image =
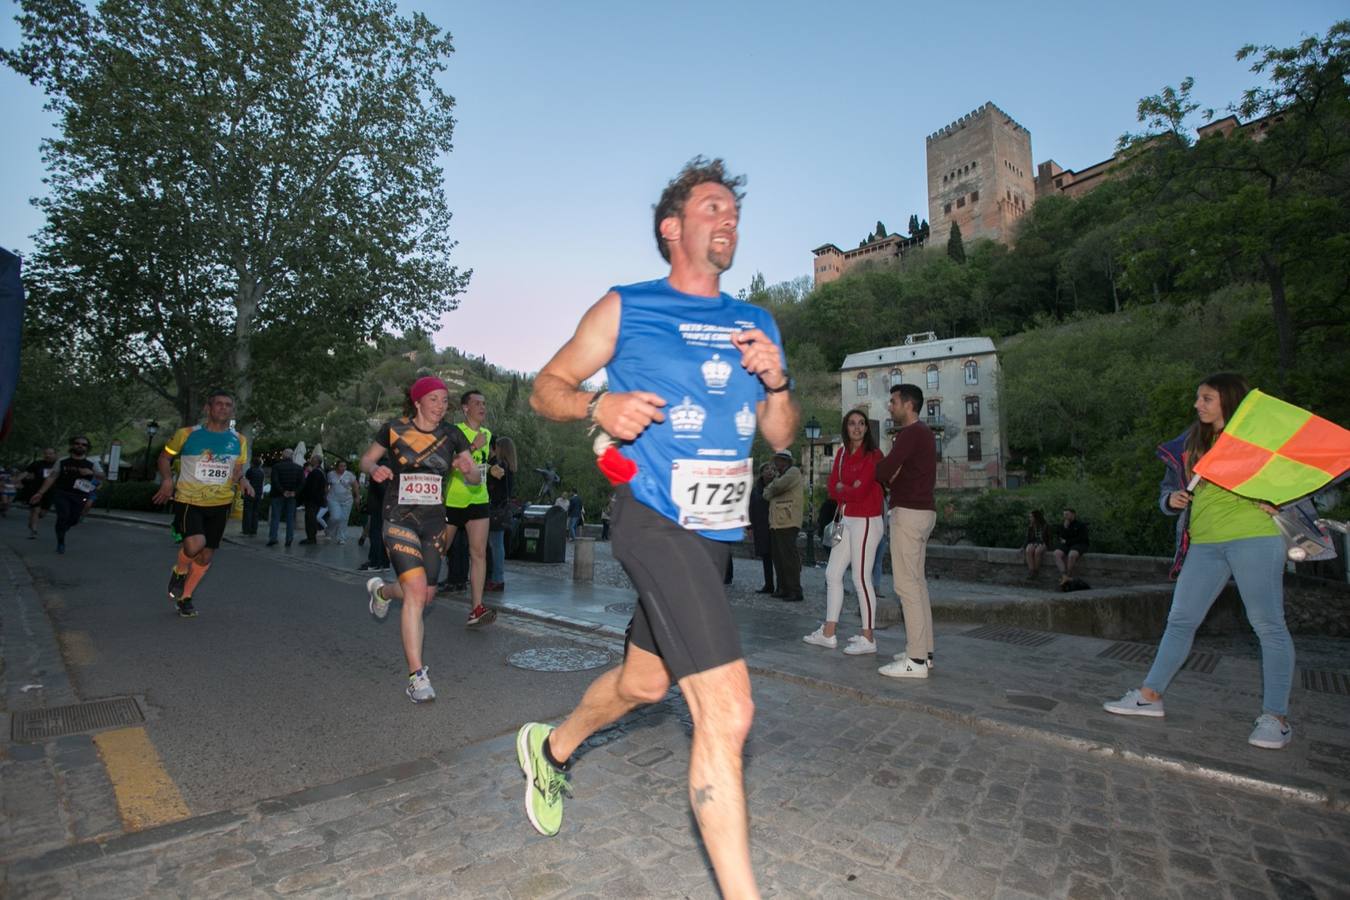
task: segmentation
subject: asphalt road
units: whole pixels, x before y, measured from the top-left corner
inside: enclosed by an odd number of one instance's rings
[[[415,706],[403,695],[406,674],[399,635],[397,604],[382,624],[368,615],[362,577],[334,572],[278,553],[224,545],[194,598],[199,617],[180,620],[164,591],[176,550],[164,529],[93,519],[69,533],[66,555],[56,555],[50,517],[43,521],[40,540],[28,540],[22,518],[0,519],[0,538],[24,559],[58,632],[69,673],[82,701],[125,695],[143,696],[150,720],[146,727],[163,763],[195,816],[335,781],[512,731],[524,720],[554,720],[569,709],[601,669],[570,673],[529,672],[507,665],[508,655],[530,647],[579,646],[575,638],[533,623],[502,619],[481,630],[465,629],[466,604],[440,600],[426,616],[425,656],[439,699]]]

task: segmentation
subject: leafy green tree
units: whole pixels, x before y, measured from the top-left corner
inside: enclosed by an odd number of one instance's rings
[[[958,224],[953,221],[949,235],[947,246],[947,256],[957,263],[963,263],[965,260],[965,253],[961,231]]]
[[[914,237],[918,236],[920,229],[919,217],[915,214],[913,214],[909,217],[908,228],[908,232],[909,236]]]
[[[1346,313],[1350,282],[1350,24],[1345,21],[1333,25],[1325,38],[1311,37],[1290,48],[1244,46],[1237,58],[1255,60],[1251,71],[1271,77],[1270,86],[1249,90],[1232,111],[1243,117],[1260,119],[1228,135],[1205,138],[1193,144],[1175,136],[1182,118],[1197,109],[1189,100],[1190,80],[1140,102],[1140,120],[1166,129],[1160,134],[1136,140],[1135,190],[1140,201],[1150,203],[1150,217],[1138,220],[1127,237],[1143,251],[1132,255],[1125,274],[1137,284],[1163,285],[1176,300],[1200,298],[1226,283],[1250,279],[1266,286],[1277,355],[1275,377],[1285,391],[1298,382],[1301,338],[1326,328],[1343,337],[1350,334],[1350,313]]]
[[[887,232],[886,228],[882,222],[878,220],[875,227],[874,237],[879,240],[887,237]]]
[[[429,328],[464,289],[468,276],[450,264],[449,220],[437,158],[451,149],[453,99],[435,83],[452,48],[449,37],[421,15],[400,16],[392,0],[105,0],[93,12],[80,0],[21,0],[23,43],[0,59],[44,89],[60,118],[61,136],[44,144],[51,191],[29,281],[36,335],[59,336],[88,358],[127,358],[136,377],[173,402],[184,421],[192,420],[201,390],[223,381],[236,387],[244,416],[279,422],[306,396],[361,363],[364,343],[386,329]]]

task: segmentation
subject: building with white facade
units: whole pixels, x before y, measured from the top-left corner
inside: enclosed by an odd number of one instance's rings
[[[985,337],[937,338],[933,332],[908,335],[903,345],[862,351],[848,355],[840,368],[841,417],[852,408],[865,411],[883,452],[890,451],[893,427],[887,407],[892,384],[911,383],[919,386],[925,397],[924,419],[935,434],[939,452],[938,487],[954,489],[1005,486],[1006,445],[999,409],[999,362],[992,339]]]

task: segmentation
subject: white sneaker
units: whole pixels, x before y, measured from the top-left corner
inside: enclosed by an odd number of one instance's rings
[[[848,655],[864,655],[876,653],[876,645],[874,641],[868,639],[862,635],[854,635],[849,640],[843,652]]]
[[[925,679],[929,677],[929,672],[926,663],[918,663],[908,658],[902,658],[879,668],[879,673],[888,677]]]
[[[835,649],[838,644],[837,636],[833,635],[827,636],[823,634],[823,625],[811,633],[801,638],[804,642],[829,649]]]
[[[369,579],[366,583],[366,588],[370,599],[368,606],[369,612],[378,620],[383,620],[387,615],[390,602],[381,595],[380,590],[384,584],[383,579],[377,576]]]
[[[405,691],[410,700],[415,703],[434,701],[437,697],[428,677],[429,667],[425,666],[409,676],[409,682]]]
[[[1258,747],[1268,749],[1283,749],[1292,741],[1292,727],[1287,724],[1283,724],[1273,715],[1264,712],[1255,722],[1255,727],[1248,739],[1249,744]]]
[[[1120,700],[1104,702],[1103,707],[1108,712],[1120,715],[1155,717],[1163,717],[1165,713],[1164,705],[1161,698],[1155,701],[1146,700],[1139,689],[1132,689],[1124,695]]]

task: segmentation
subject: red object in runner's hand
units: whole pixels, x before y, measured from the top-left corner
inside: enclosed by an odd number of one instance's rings
[[[620,454],[616,446],[611,445],[606,448],[602,454],[597,457],[597,466],[605,477],[614,485],[623,484],[632,480],[637,471],[637,464]]]

